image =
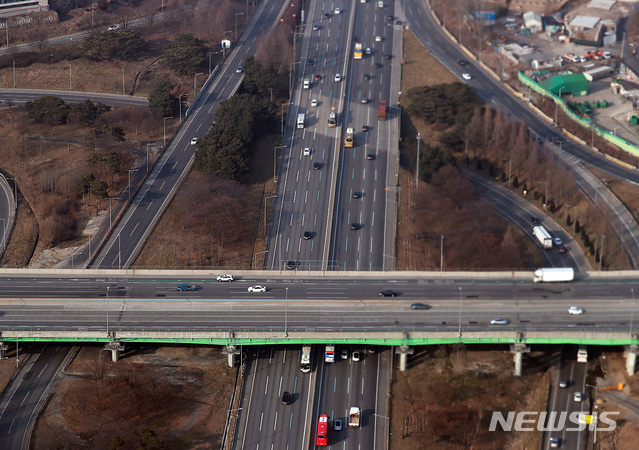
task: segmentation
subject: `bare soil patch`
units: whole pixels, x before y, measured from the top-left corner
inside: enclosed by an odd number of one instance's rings
[[[406,450],[475,448],[480,449],[505,449],[539,448],[541,441],[541,433],[506,433],[502,431],[488,432],[492,411],[535,411],[544,410],[550,376],[543,364],[537,363],[536,358],[544,359],[542,352],[532,352],[523,358],[527,373],[521,377],[514,377],[512,355],[507,349],[499,350],[477,346],[459,346],[417,347],[408,361],[409,367],[405,372],[396,372],[391,389],[391,435],[390,447]]]
[[[74,361],[63,374],[37,423],[32,441],[34,449],[77,448],[106,449],[115,435],[122,440],[125,448],[135,448],[141,443],[139,431],[145,428],[152,430],[164,449],[205,448],[219,448],[231,396],[235,383],[237,369],[228,368],[226,357],[215,347],[168,347],[142,346],[128,352],[116,363],[110,362],[110,353],[103,351],[101,347],[84,347]]]

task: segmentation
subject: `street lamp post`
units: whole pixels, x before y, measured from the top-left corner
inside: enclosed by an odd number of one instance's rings
[[[286,293],[285,312],[285,337],[288,337],[287,325],[288,317],[287,311],[288,303],[288,287],[286,287]]]
[[[634,293],[634,288],[631,288],[632,299],[631,310],[630,332],[630,336],[632,340],[633,333],[632,329],[633,331],[634,313],[635,300]]]
[[[277,182],[276,162],[277,149],[287,148],[286,147],[286,145],[281,145],[283,146],[278,146],[274,148],[274,156],[273,163],[274,181]]]
[[[128,174],[128,191],[129,203],[131,199],[131,174],[132,172],[136,172],[139,170],[136,168],[134,169],[129,169]]]
[[[417,149],[416,170],[416,189],[418,189],[419,179],[419,173],[420,153],[420,149],[421,135],[418,131],[417,138]]]
[[[182,122],[182,116],[181,112],[182,108],[182,97],[189,94],[184,93],[179,95],[179,119],[180,125]]]
[[[212,54],[219,54],[219,52],[209,52],[209,75],[213,74],[212,73],[212,67],[211,58]]]
[[[110,286],[107,286],[106,289],[106,319],[107,337],[109,334],[109,292]]]
[[[462,319],[462,314],[463,294],[462,288],[460,285],[459,290],[459,327],[458,331],[459,339],[461,339],[462,335],[461,327]]]
[[[293,79],[293,66],[300,63],[300,61],[298,61],[296,62],[290,63],[289,74],[289,100],[292,96],[293,82],[292,77]]]
[[[555,124],[557,123],[558,105],[560,103],[556,102],[555,116],[554,119]],[[559,90],[558,98],[559,97],[561,100],[561,91],[565,88],[562,86]]]
[[[196,77],[199,75],[205,74],[203,73],[196,73],[194,76],[194,84],[193,97],[195,101],[196,94],[197,94]]]
[[[244,12],[240,12],[235,14],[235,39],[237,43],[238,37],[237,18],[240,15],[244,15]]]
[[[171,119],[174,117],[172,116],[170,117],[164,117],[164,127],[163,142],[163,146],[166,147],[166,121],[167,119]]]
[[[146,171],[148,174],[149,168],[149,148],[150,142],[147,142],[146,147]]]

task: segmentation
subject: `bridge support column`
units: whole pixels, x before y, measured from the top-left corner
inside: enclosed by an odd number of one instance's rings
[[[8,349],[8,343],[4,342],[0,342],[0,360],[8,359],[7,358],[5,355],[5,353]]]
[[[639,352],[639,348],[637,344],[633,344],[626,347],[624,351],[626,358],[626,366],[627,372],[630,376],[634,375],[636,369],[636,365],[637,353]]]
[[[124,351],[125,347],[124,344],[123,344],[119,342],[113,341],[105,344],[104,349],[106,351],[111,351],[112,355],[112,360],[113,362],[117,362],[119,360],[119,356],[120,352]]]
[[[523,353],[530,353],[530,346],[522,343],[511,344],[510,350],[514,353],[514,360],[515,364],[514,375],[517,376],[522,376],[522,367]]]
[[[411,356],[414,352],[414,349],[406,345],[402,345],[396,349],[396,353],[399,354],[400,360],[400,371],[404,371],[406,370],[407,362],[407,355],[411,354]]]
[[[227,354],[229,367],[234,367],[236,359],[236,355],[240,355],[240,347],[233,345],[227,345],[222,351],[223,354]]]

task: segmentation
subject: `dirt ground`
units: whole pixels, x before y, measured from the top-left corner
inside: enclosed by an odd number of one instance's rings
[[[544,410],[550,379],[550,373],[544,364],[546,355],[542,352],[532,352],[524,357],[525,375],[519,378],[512,375],[514,367],[513,358],[507,347],[497,348],[493,347],[455,345],[445,346],[415,347],[415,354],[408,358],[408,369],[404,372],[395,371],[391,392],[391,427],[390,448],[403,450],[472,448],[477,449],[510,449],[539,448],[541,441],[541,433],[506,433],[502,431],[488,432],[492,411],[523,411]]]
[[[237,369],[228,368],[227,360],[218,347],[166,347],[143,345],[124,352],[121,360],[116,363],[111,362],[109,353],[96,346],[85,346],[69,367],[63,373],[37,422],[32,440],[32,449],[71,448],[107,449],[110,441],[115,435],[123,441],[123,448],[139,448],[140,441],[139,430],[151,428],[164,449],[191,449],[220,448],[230,400],[235,384]]]

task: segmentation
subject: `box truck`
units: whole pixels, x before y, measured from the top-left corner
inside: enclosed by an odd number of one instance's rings
[[[535,283],[540,282],[568,282],[574,280],[574,268],[540,268],[535,271],[533,280]]]
[[[542,246],[545,250],[549,250],[553,248],[552,238],[545,228],[542,226],[535,226],[533,229],[533,234],[534,236]]]
[[[302,354],[300,364],[300,368],[301,372],[305,373],[309,373],[311,369],[311,347],[310,345],[306,345],[302,347]]]

